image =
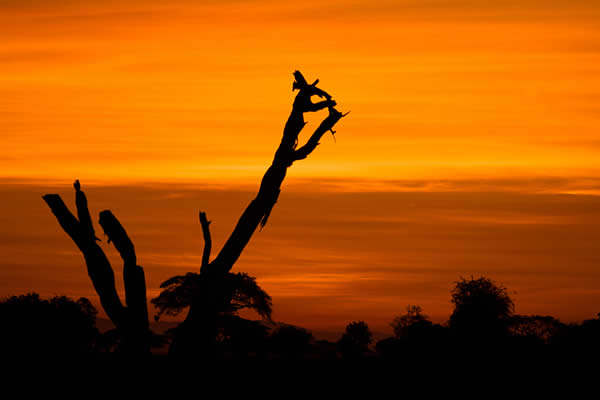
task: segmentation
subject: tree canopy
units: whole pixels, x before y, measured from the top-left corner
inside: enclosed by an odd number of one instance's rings
[[[461,277],[451,292],[451,301],[455,307],[449,321],[449,327],[454,334],[460,337],[469,337],[472,341],[477,341],[503,337],[507,336],[511,317],[514,310],[514,304],[508,293],[506,288],[485,277],[466,279]]]

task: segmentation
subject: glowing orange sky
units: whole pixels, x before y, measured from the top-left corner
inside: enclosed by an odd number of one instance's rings
[[[524,294],[516,301],[522,312],[554,314],[567,319],[591,317],[600,306],[600,278],[593,271],[600,263],[595,252],[600,206],[600,177],[600,3],[596,0],[517,1],[429,0],[304,1],[300,4],[260,0],[232,1],[0,0],[0,177],[5,195],[2,205],[4,259],[0,269],[0,295],[37,289],[44,293],[94,296],[76,251],[40,199],[49,182],[60,185],[51,189],[70,199],[70,183],[77,178],[103,198],[91,206],[122,210],[118,217],[131,216],[125,228],[132,231],[152,291],[167,277],[190,270],[200,247],[195,215],[203,207],[215,221],[217,247],[230,231],[272,159],[293,100],[292,73],[296,68],[334,95],[340,110],[353,112],[337,126],[336,144],[328,134],[311,157],[291,167],[280,201],[266,230],[255,237],[235,268],[252,273],[274,297],[275,311],[285,321],[323,328],[340,328],[345,318],[370,318],[380,328],[409,302],[423,304],[425,312],[441,318],[449,311],[448,291],[459,274],[488,274]],[[196,203],[170,203],[166,193],[172,182],[199,185],[203,195],[183,193]],[[61,264],[62,272],[49,276],[37,271],[36,256]],[[392,279],[363,266],[373,260],[373,252],[379,252],[372,267],[394,272]],[[223,189],[238,201],[226,205],[214,199]],[[367,201],[391,195],[375,214]],[[376,228],[364,230],[370,240],[352,230],[357,221]],[[125,183],[133,187],[126,197],[111,185]],[[317,126],[319,115],[311,116],[304,138]],[[323,204],[313,199],[302,207],[302,196],[316,196],[321,191]],[[162,214],[163,229],[150,223],[156,213]],[[170,217],[187,226],[180,237]],[[311,263],[321,267],[302,272],[294,268]],[[139,207],[134,205],[146,196],[157,201]],[[348,216],[330,211],[341,203]],[[264,265],[285,265],[285,274]],[[320,216],[332,213],[329,226]],[[283,250],[273,254],[273,242]],[[351,200],[361,191],[366,198]],[[149,181],[154,191],[144,192]],[[566,303],[578,304],[574,312]]]
[[[333,93],[342,110],[354,111],[341,125],[337,146],[329,136],[310,160],[295,166],[291,176],[405,179],[468,176],[596,175],[600,166],[600,137],[598,133],[600,78],[600,5],[595,1],[504,1],[483,5],[478,1],[309,1],[293,5],[279,1],[173,2],[85,1],[3,1],[0,17],[0,92],[2,96],[0,127],[3,137],[0,164],[4,176],[71,180],[75,170],[82,180],[230,180],[240,182],[260,174],[269,162],[290,109],[292,72],[299,67],[309,79],[320,78],[323,87]]]

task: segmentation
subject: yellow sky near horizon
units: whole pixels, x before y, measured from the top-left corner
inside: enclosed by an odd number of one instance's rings
[[[329,178],[368,181],[404,179],[469,179],[553,176],[564,177],[598,177],[600,141],[600,50],[599,5],[592,1],[502,1],[484,5],[474,1],[310,1],[297,4],[259,0],[218,2],[56,1],[0,1],[0,89],[1,175],[6,178],[48,179],[69,182],[76,178],[90,182],[188,181],[245,183],[259,178],[272,158],[293,100],[291,72],[298,68],[310,79],[321,78],[321,86],[332,93],[343,111],[353,112],[338,125],[337,143],[328,135],[309,159],[293,166],[290,178]],[[317,125],[319,116],[311,116],[304,137]]]

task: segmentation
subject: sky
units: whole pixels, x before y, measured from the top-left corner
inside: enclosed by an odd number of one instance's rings
[[[459,276],[486,275],[513,289],[518,312],[554,315],[566,320],[592,318],[600,309],[599,257],[596,253],[600,211],[600,3],[589,0],[503,0],[490,3],[471,0],[272,1],[0,0],[0,175],[3,260],[0,264],[0,296],[29,291],[95,297],[77,251],[40,200],[43,193],[60,193],[72,207],[72,180],[80,179],[96,212],[111,208],[132,233],[151,293],[167,277],[197,268],[202,246],[197,213],[202,208],[214,222],[215,248],[223,243],[256,189],[273,156],[293,101],[292,72],[297,69],[332,94],[342,112],[352,112],[337,125],[336,140],[326,134],[314,154],[291,168],[269,225],[253,239],[235,268],[253,274],[273,297],[275,316],[284,321],[321,329],[339,329],[352,319],[361,319],[383,330],[410,302],[441,321],[450,313],[449,291]],[[301,142],[316,127],[322,114],[310,115]]]

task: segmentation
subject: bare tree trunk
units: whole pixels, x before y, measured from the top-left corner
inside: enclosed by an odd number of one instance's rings
[[[122,351],[129,355],[150,355],[150,336],[146,296],[146,290],[144,272],[142,268],[136,264],[136,256],[133,244],[124,229],[114,215],[109,210],[101,211],[99,222],[105,233],[114,244],[124,262],[123,274],[126,297],[126,306],[123,305],[116,291],[114,274],[110,262],[97,242],[87,204],[86,196],[80,189],[79,180],[74,185],[76,192],[76,204],[79,220],[70,212],[59,195],[55,194],[47,194],[42,197],[48,205],[63,229],[71,238],[83,254],[87,266],[88,274],[99,297],[101,304],[107,315],[120,332],[122,339]]]
[[[217,256],[212,262],[208,262],[211,242],[207,241],[208,223],[202,222],[202,216],[206,217],[204,213],[200,213],[205,240],[205,247],[200,275],[203,282],[202,290],[195,296],[186,319],[177,330],[171,349],[171,354],[186,356],[211,356],[216,329],[216,321],[217,305],[220,301],[219,282],[233,267],[258,226],[264,227],[278,198],[288,168],[296,161],[306,158],[315,149],[323,135],[330,130],[334,134],[333,127],[344,115],[334,108],[336,104],[328,93],[316,87],[318,80],[309,85],[300,72],[296,70],[293,89],[299,89],[291,113],[284,128],[283,137],[274,157],[272,164],[267,170],[262,180],[257,196],[250,203],[239,219],[232,233]],[[297,149],[298,137],[305,124],[304,113],[317,111],[328,107],[329,114],[314,132],[305,145]],[[312,95],[326,99],[317,103],[311,101]]]
[[[327,93],[315,87],[318,80],[309,86],[300,72],[296,70],[294,87],[300,90],[294,102],[291,114],[285,126],[282,140],[275,154],[273,162],[264,175],[257,196],[249,205],[241,216],[234,230],[217,256],[207,269],[211,272],[215,270],[222,272],[228,272],[237,260],[259,224],[264,227],[280,193],[280,189],[289,167],[296,161],[306,158],[317,146],[321,137],[335,125],[344,115],[334,108],[336,104]],[[296,149],[299,134],[306,124],[302,115],[306,112],[318,111],[324,108],[329,108],[329,114],[302,148]],[[311,96],[316,95],[327,99],[316,104],[311,102]]]

